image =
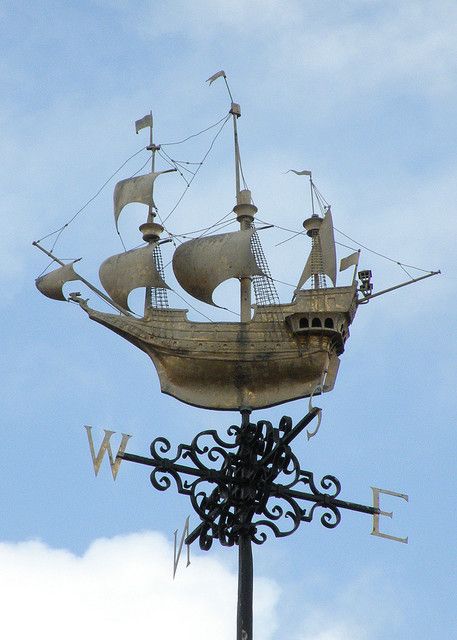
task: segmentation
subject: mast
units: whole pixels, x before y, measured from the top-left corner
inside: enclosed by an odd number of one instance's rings
[[[240,185],[241,165],[237,127],[237,120],[241,115],[240,105],[236,103],[232,102],[230,112],[232,114],[234,133],[235,165],[236,203],[233,209],[242,230],[250,229],[257,209],[252,203],[251,192],[247,189],[241,189]],[[250,277],[242,277],[240,280],[240,318],[241,322],[249,322],[251,319],[251,307],[252,289]]]
[[[147,222],[141,225],[139,229],[143,235],[143,240],[150,244],[154,244],[158,243],[160,236],[164,229],[161,225],[154,222],[156,215],[156,208],[153,197],[154,185],[153,181],[151,188],[151,200],[148,206],[148,213]],[[141,123],[141,129],[144,125],[149,127],[149,144],[146,149],[151,151],[151,173],[155,173],[155,154],[160,149],[160,145],[155,145],[153,139],[153,121],[152,110],[151,112],[141,120],[136,123],[136,132],[138,133],[139,129],[138,124]],[[146,287],[144,311],[145,315],[152,306],[152,287]],[[162,275],[161,270],[161,262],[156,252],[156,247],[154,247],[154,260],[157,271]],[[156,293],[156,300],[160,294]],[[166,302],[166,294],[164,291],[165,300]]]

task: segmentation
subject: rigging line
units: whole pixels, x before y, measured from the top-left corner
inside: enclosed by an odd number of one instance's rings
[[[296,285],[293,285],[287,282],[282,281],[276,278],[271,277],[272,280],[276,282],[280,283],[293,288],[296,289]]]
[[[184,166],[183,165],[183,164],[175,160],[171,160],[175,163],[176,166],[181,168],[182,170],[187,172],[194,176],[195,172],[196,171],[193,171]]]
[[[335,241],[335,244],[339,246],[343,247],[350,250],[354,252],[359,251],[355,248],[337,241]]]
[[[175,162],[179,164],[196,165],[202,164],[200,163],[202,162],[195,162],[180,160],[172,159],[170,155],[169,157],[169,154],[165,154],[171,159]],[[164,153],[166,153],[165,150]]]
[[[194,175],[191,179],[180,197],[175,205],[169,213],[164,219],[165,223],[171,215],[172,215],[184,197],[187,191],[197,174],[203,164],[211,151],[217,139],[230,117],[229,113],[225,118],[222,124],[215,135],[210,145],[202,160],[201,165],[197,169]]]
[[[204,236],[206,233],[217,226],[218,226],[218,230],[236,222],[236,220],[231,220],[226,223],[223,222],[226,217],[232,213],[232,210],[226,214],[218,221],[212,225],[208,227],[184,234],[173,234],[168,232],[173,241],[176,240],[181,244],[186,240],[186,236],[196,233],[203,232],[201,235],[190,239],[197,239]],[[172,259],[164,267],[165,270],[172,263]],[[182,237],[185,240],[181,240]],[[231,312],[234,313],[238,316],[235,312]]]
[[[317,197],[318,196],[324,202],[326,206],[330,206],[330,204],[322,194],[313,182],[313,186]]]
[[[129,177],[132,178],[136,176],[150,161],[150,158],[148,158],[144,164],[134,173]]]
[[[414,280],[413,276],[411,275],[403,265],[400,265],[401,269],[407,274],[410,279],[411,277],[411,280]]]
[[[51,261],[43,270],[37,277],[37,279],[41,277],[49,268],[51,266],[56,262],[55,260],[51,260]]]
[[[121,164],[118,168],[102,185],[96,193],[79,209],[67,223],[60,228],[44,236],[36,242],[40,242],[45,239],[63,230],[72,223],[77,216],[95,199],[114,177],[127,163],[146,149],[146,147],[142,147],[141,149],[136,152]]]
[[[214,230],[218,232],[227,227],[237,222],[235,221],[237,220],[231,220],[224,223],[222,223],[215,229]],[[209,228],[199,236],[198,237],[197,239],[203,237],[204,237],[209,233],[211,232],[212,228]]]
[[[176,295],[188,306],[201,315],[210,322],[213,323],[216,322],[210,318],[200,311],[195,307],[191,304],[182,296],[176,291],[172,288],[169,289]]]
[[[159,153],[164,160],[167,160],[175,166],[175,167],[179,172],[179,167],[184,170],[194,175],[194,172],[187,168],[183,166],[181,162],[174,159],[164,150],[160,150]],[[200,163],[192,163],[195,164],[202,164]]]
[[[301,231],[298,231],[293,235],[286,239],[274,245],[277,247],[287,242],[300,235],[305,235],[305,233]]]
[[[223,222],[217,223],[205,229],[199,231],[203,231],[203,233],[195,238],[190,235],[192,233],[197,233],[195,232],[191,232],[188,234],[173,234],[168,232],[173,241],[176,240],[181,244],[182,244],[188,239],[192,240],[197,239],[204,237],[207,233],[213,229],[218,225],[218,228],[214,230],[218,231],[236,222],[236,220],[231,220],[224,223]],[[164,267],[164,269],[168,267],[172,262],[171,259]]]
[[[208,131],[213,128],[217,126],[225,119],[229,117],[230,117],[230,113],[229,116],[225,115],[217,122],[204,129],[197,133],[191,135],[184,139],[179,141],[171,142],[160,143],[160,146],[165,146],[176,145],[181,144]]]
[[[65,225],[59,230],[55,239],[52,245],[50,250],[51,252],[52,253],[60,237],[64,230],[68,225],[68,223]]]
[[[411,268],[427,273],[431,273],[431,271],[427,270],[411,265],[407,264],[391,258],[374,250],[370,249],[366,246],[346,234],[335,227],[333,228],[347,238],[361,247],[374,254],[379,256],[400,266]]]
[[[226,214],[211,226],[184,233],[180,234],[169,234],[171,235],[179,237],[183,237],[194,234],[207,231],[207,230],[212,228],[223,222],[225,218],[233,212],[232,210]],[[234,222],[236,221],[234,218]]]
[[[185,176],[183,174],[178,166],[171,158],[167,157],[166,157],[165,153],[160,150],[158,152],[161,158],[169,165],[173,167],[178,173],[187,185],[189,185],[189,183]]]
[[[353,242],[363,248],[372,253],[390,261],[400,266],[404,266],[410,268],[412,268],[425,273],[431,273],[431,271],[420,268],[415,266],[400,262],[385,255],[370,249],[366,246],[349,236],[335,227],[334,229]],[[305,235],[305,232],[296,232],[290,229],[283,227],[279,225],[268,222],[259,218],[256,219],[264,224],[268,224],[287,232],[293,233],[296,235]]]
[[[193,240],[201,238],[206,236],[206,234],[212,230],[218,232],[222,229],[232,224],[236,223],[236,219],[232,221],[230,221],[223,223],[219,223],[219,225],[215,225],[209,228],[202,230],[201,235],[195,237],[191,234],[197,232],[186,233],[188,234],[170,234],[180,242],[183,242],[187,240]]]
[[[176,291],[173,289],[169,289],[178,296],[185,304],[189,306],[195,311],[201,315],[212,323],[217,322],[213,320],[200,311],[195,307],[191,304],[182,296]],[[217,307],[219,308],[229,312],[238,317],[240,315],[239,314],[230,309],[229,309],[225,307]]]
[[[117,230],[117,233],[118,235],[124,250],[125,253],[127,251],[126,246],[124,242],[121,234],[119,230]]]

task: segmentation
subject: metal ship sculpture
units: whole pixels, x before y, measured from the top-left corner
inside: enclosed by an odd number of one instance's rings
[[[175,170],[155,171],[155,154],[161,147],[152,143],[152,114],[136,122],[136,132],[149,126],[152,167],[151,173],[119,181],[114,188],[114,218],[116,227],[123,208],[130,203],[142,203],[148,207],[147,220],[140,227],[144,246],[109,257],[101,264],[99,275],[105,293],[74,271],[74,262],[65,264],[37,242],[33,243],[61,266],[36,280],[36,284],[41,293],[56,300],[66,300],[62,288],[66,282],[80,280],[116,309],[115,314],[96,310],[78,293],[71,293],[68,299],[78,304],[91,319],[115,332],[146,353],[156,368],[162,391],[186,403],[204,408],[226,410],[254,410],[333,390],[339,364],[358,306],[384,291],[373,294],[369,270],[357,273],[359,251],[341,260],[340,270],[353,266],[354,274],[350,286],[338,286],[336,253],[331,210],[329,206],[307,218],[302,224],[311,240],[311,249],[291,302],[279,303],[261,248],[255,222],[257,207],[253,204],[250,189],[240,187],[242,174],[238,141],[237,120],[241,114],[239,105],[232,101],[229,115],[233,122],[234,138],[236,201],[233,212],[239,225],[238,231],[194,238],[179,245],[173,255],[173,270],[177,280],[186,293],[198,300],[213,306],[213,292],[219,284],[231,278],[239,279],[240,286],[240,320],[235,322],[198,322],[187,319],[187,310],[169,308],[167,292],[169,287],[164,278],[160,249],[164,227],[156,221],[157,211],[153,196],[155,179],[161,175]],[[144,317],[139,317],[130,311],[127,300],[130,292],[140,287],[146,290]],[[312,195],[314,186],[310,171],[294,171],[299,175],[309,176]],[[431,272],[393,288],[416,281],[435,274]],[[252,288],[256,294],[256,303],[252,304]]]

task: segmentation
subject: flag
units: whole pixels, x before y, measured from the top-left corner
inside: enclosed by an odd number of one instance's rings
[[[209,78],[207,80],[211,86],[212,82],[213,82],[220,77],[222,77],[226,78],[226,76],[225,71],[221,70],[213,75]]]
[[[357,251],[352,254],[340,260],[340,271],[343,271],[353,265],[356,266],[358,265],[359,257],[359,251]]]
[[[297,175],[306,175],[311,177],[312,174],[311,171],[307,170],[300,171],[292,170],[292,169],[287,172],[293,172]]]
[[[151,127],[152,129],[152,114],[149,114],[136,121],[135,124],[136,133],[138,134],[140,130],[146,127]]]

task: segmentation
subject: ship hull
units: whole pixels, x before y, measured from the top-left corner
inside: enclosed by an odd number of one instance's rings
[[[284,314],[296,309],[296,305],[279,306],[256,314],[250,323],[198,323],[189,321],[184,310],[153,310],[143,319],[107,314],[93,310],[83,305],[90,318],[117,333],[148,354],[156,368],[162,391],[188,404],[204,408],[222,410],[259,409],[310,396],[322,390],[320,386],[325,378],[323,392],[330,391],[334,386],[339,364],[338,355],[343,351],[340,333],[332,329],[317,327],[294,333]]]

